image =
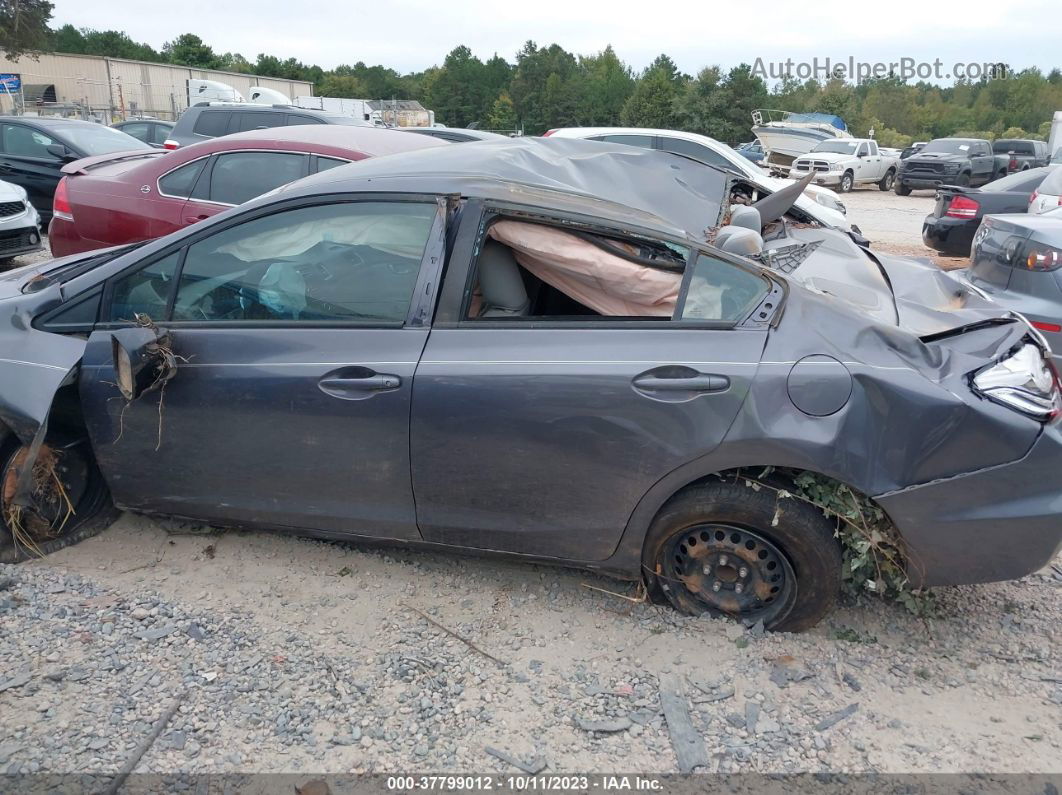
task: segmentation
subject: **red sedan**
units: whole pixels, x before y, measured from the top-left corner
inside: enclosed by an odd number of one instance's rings
[[[400,131],[357,126],[309,125],[263,129],[216,138],[174,151],[153,150],[135,151],[85,158],[66,165],[53,199],[53,215],[48,232],[53,257],[160,237],[206,218],[302,177],[365,158],[418,149],[450,145],[430,137],[409,135]]]

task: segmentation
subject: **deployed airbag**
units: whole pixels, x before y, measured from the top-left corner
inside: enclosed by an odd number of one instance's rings
[[[489,237],[511,248],[520,265],[542,281],[602,315],[634,317],[671,317],[674,312],[683,274],[644,266],[607,251],[589,241],[566,231],[541,225],[501,219],[488,229]]]

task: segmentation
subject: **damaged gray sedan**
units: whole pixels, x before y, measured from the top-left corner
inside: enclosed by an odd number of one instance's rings
[[[1021,576],[1049,562],[1062,543],[1062,424],[1059,380],[1037,331],[931,267],[873,254],[840,231],[820,228],[792,205],[800,185],[771,194],[737,176],[672,154],[577,140],[519,139],[408,153],[329,170],[153,243],[62,259],[0,276],[0,556],[6,561],[46,553],[100,531],[119,508],[210,523],[508,555],[593,569],[646,584],[654,596],[685,612],[714,612],[788,631],[813,626],[835,604],[844,571],[837,521],[809,502],[782,499],[806,473],[845,486],[891,519],[913,587],[991,581]],[[751,471],[767,488],[748,486]]]

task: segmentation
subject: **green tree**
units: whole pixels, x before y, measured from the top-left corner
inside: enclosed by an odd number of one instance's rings
[[[662,55],[655,60],[640,78],[630,96],[625,103],[620,114],[622,123],[627,126],[661,128],[669,129],[677,126],[676,99],[680,96],[683,86],[681,77],[670,58]]]
[[[623,105],[634,90],[635,81],[631,68],[620,60],[610,45],[601,52],[591,56],[579,56],[578,67],[581,74],[578,114],[584,124],[591,126],[614,126],[619,124]]]
[[[577,61],[575,56],[556,44],[541,49],[532,41],[528,41],[516,56],[516,67],[509,91],[522,127],[527,135],[539,135],[549,128],[578,122],[578,91],[576,83],[578,79]],[[557,102],[563,103],[563,107],[558,107]]]
[[[488,129],[505,131],[518,129],[518,119],[512,99],[507,92],[503,91],[498,96],[493,104],[487,120]]]
[[[0,0],[0,50],[8,59],[16,59],[26,53],[47,49],[52,38],[48,23],[51,18],[54,5],[46,0]]]
[[[489,94],[487,69],[481,60],[473,55],[468,47],[462,45],[451,51],[446,57],[441,68],[432,83],[430,95],[426,97],[437,118],[450,126],[465,127],[473,123],[480,124],[485,122],[496,94]]]
[[[221,59],[217,56],[209,45],[205,44],[199,36],[191,33],[184,33],[173,40],[164,44],[162,52],[171,63],[205,69],[218,69],[221,65]]]

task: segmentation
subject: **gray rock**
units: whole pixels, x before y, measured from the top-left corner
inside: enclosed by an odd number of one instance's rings
[[[5,679],[0,679],[0,693],[9,690],[19,688],[29,683],[33,676],[30,672],[24,672]]]
[[[576,716],[575,721],[580,729],[589,732],[613,733],[627,730],[632,726],[632,720],[628,717],[624,717],[607,720],[589,720]]]
[[[756,734],[757,724],[761,709],[759,703],[755,701],[749,700],[745,706],[745,728],[751,734]]]
[[[135,632],[134,636],[142,640],[155,641],[165,637],[176,631],[177,627],[173,625],[169,625],[161,627],[153,627]]]

